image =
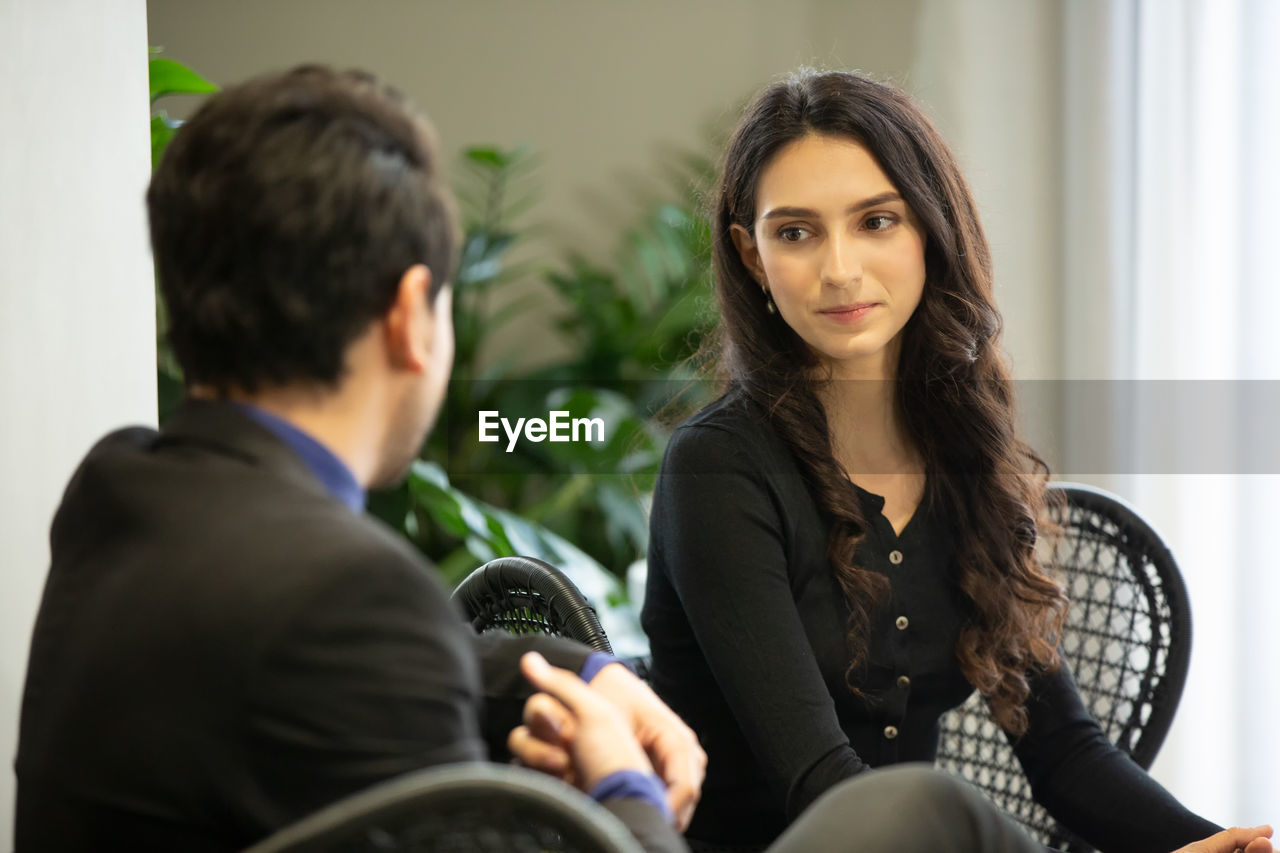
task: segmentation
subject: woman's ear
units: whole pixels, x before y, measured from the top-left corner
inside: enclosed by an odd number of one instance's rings
[[[761,287],[767,287],[767,283],[756,242],[751,233],[744,227],[736,223],[730,226],[730,234],[744,266]]]

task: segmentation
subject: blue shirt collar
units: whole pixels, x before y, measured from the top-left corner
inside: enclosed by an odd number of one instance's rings
[[[351,471],[335,454],[314,438],[284,419],[248,403],[236,402],[235,405],[256,422],[273,433],[297,453],[329,493],[333,497],[355,512],[360,514],[364,510],[366,495]]]

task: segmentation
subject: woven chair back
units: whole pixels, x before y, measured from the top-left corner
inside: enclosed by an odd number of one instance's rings
[[[437,767],[400,777],[344,799],[276,833],[248,849],[245,853],[465,853],[639,853],[641,848],[619,820],[578,791],[556,779],[522,768],[495,764],[477,763]]]
[[[1145,769],[1150,767],[1168,731],[1185,683],[1191,644],[1190,610],[1185,587],[1172,555],[1158,534],[1118,497],[1091,487],[1074,484],[1053,484],[1062,497],[1054,514],[1063,534],[1054,542],[1049,559],[1072,602],[1061,643],[1062,657],[1071,670],[1086,705],[1111,740]],[[942,718],[938,765],[972,782],[1046,845],[1073,853],[1094,849],[1063,829],[1033,799],[1030,786],[1003,732],[995,723],[981,697],[976,695]]]
[[[556,568],[542,561],[526,557],[503,557],[491,561],[478,568],[460,583],[451,596],[458,601],[477,632],[499,629],[515,634],[541,633],[569,637],[595,650],[612,654],[612,648],[594,609],[571,580]]]

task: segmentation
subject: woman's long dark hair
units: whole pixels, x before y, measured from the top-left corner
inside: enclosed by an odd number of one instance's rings
[[[1002,322],[993,300],[990,252],[968,187],[950,151],[924,114],[899,90],[853,73],[804,70],[764,90],[747,109],[729,143],[713,210],[713,253],[721,321],[711,346],[721,375],[755,402],[794,451],[821,510],[832,518],[827,553],[851,610],[849,628],[850,674],[865,663],[872,615],[888,593],[887,577],[858,567],[854,555],[867,526],[847,473],[834,457],[827,416],[814,383],[817,356],[779,316],[768,312],[760,287],[742,263],[730,232],[735,223],[753,233],[757,187],[763,170],[783,147],[811,133],[849,139],[867,148],[916,216],[925,234],[926,281],[920,303],[903,330],[896,394],[900,415],[928,473],[925,499],[945,508],[956,528],[957,583],[973,604],[973,615],[955,650],[966,678],[987,698],[1001,727],[1017,735],[1025,731],[1029,673],[1057,667],[1057,642],[1067,608],[1062,589],[1043,572],[1035,555],[1037,523],[1044,510],[1048,466],[1017,434],[1011,379],[999,346]]]

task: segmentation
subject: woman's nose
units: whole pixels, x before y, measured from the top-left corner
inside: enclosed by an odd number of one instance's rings
[[[828,241],[824,257],[821,275],[823,284],[844,288],[855,284],[862,278],[862,265],[856,241],[851,237],[842,235],[834,237]]]

